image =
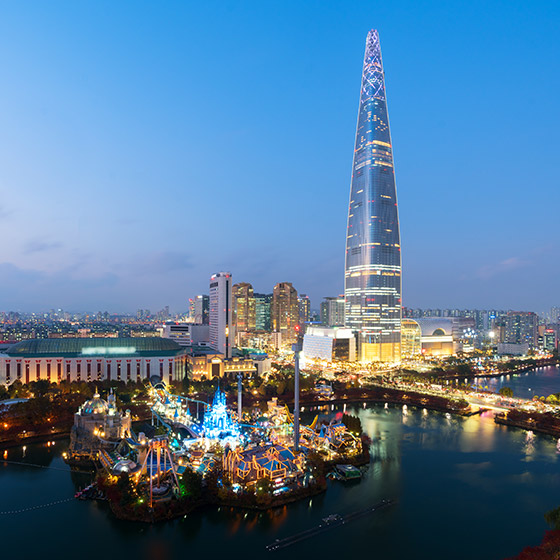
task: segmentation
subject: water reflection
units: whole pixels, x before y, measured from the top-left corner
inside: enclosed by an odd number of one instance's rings
[[[515,555],[524,545],[539,541],[544,530],[543,512],[559,505],[560,477],[557,467],[560,441],[535,434],[528,442],[526,432],[494,424],[492,414],[462,418],[411,407],[404,409],[396,405],[347,405],[346,411],[360,417],[364,429],[371,439],[371,462],[361,482],[351,485],[331,480],[326,493],[268,512],[262,512],[210,507],[172,522],[148,526],[119,521],[112,516],[105,504],[73,501],[22,518],[3,518],[3,530],[14,537],[3,547],[7,558],[14,556],[28,526],[33,525],[36,538],[26,546],[27,555],[54,555],[60,544],[60,527],[64,527],[65,546],[80,551],[80,560],[96,557],[97,551],[83,546],[85,526],[91,535],[103,535],[105,544],[114,556],[145,558],[178,558],[185,554],[205,556],[212,550],[227,551],[228,560],[263,555],[265,544],[318,525],[324,517],[333,513],[345,514],[362,509],[385,497],[397,499],[399,504],[382,515],[367,517],[275,554],[276,558],[301,557],[342,557],[351,554],[371,554],[371,544],[374,539],[376,556],[391,558],[415,557],[419,547],[429,551],[432,559],[448,559],[450,549],[458,560],[500,558]],[[7,510],[40,497],[42,502],[72,495],[80,475],[51,469],[8,466],[0,470],[0,494]],[[66,469],[60,457],[64,444],[53,446],[28,445],[26,460],[41,465]],[[20,448],[9,451],[8,457],[23,460]],[[330,406],[320,412],[328,419],[333,412]],[[465,527],[478,538],[464,539]],[[317,411],[307,411],[303,416],[312,420]],[[438,532],[437,543],[433,537],[434,526]],[[508,530],[512,526],[521,527],[518,531]],[[409,538],[403,539],[403,529]]]

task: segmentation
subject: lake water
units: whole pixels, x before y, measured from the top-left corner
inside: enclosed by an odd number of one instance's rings
[[[497,392],[502,386],[509,386],[517,397],[532,399],[534,395],[547,397],[549,394],[560,393],[560,369],[556,366],[546,366],[523,373],[515,375],[507,375],[496,377],[484,377],[476,379],[474,383],[481,387],[487,387],[491,390]]]
[[[48,469],[0,463],[0,512],[15,510],[67,499],[71,501],[20,513],[0,514],[3,558],[68,557],[79,559],[119,558],[165,560],[179,558],[251,558],[257,556],[276,558],[337,558],[360,557],[392,559],[409,558],[483,560],[504,558],[518,553],[524,546],[539,543],[547,527],[542,514],[560,504],[560,461],[553,438],[536,435],[531,443],[523,431],[495,425],[491,416],[458,418],[411,408],[404,414],[402,408],[371,405],[347,408],[359,415],[373,442],[371,449],[372,462],[362,481],[355,483],[330,482],[327,493],[264,514],[212,507],[184,518],[152,526],[119,521],[112,517],[106,505],[70,499],[78,487],[89,483],[89,476],[70,473],[60,457],[67,444],[60,441],[50,448],[44,444],[28,445],[24,455],[22,448],[8,450],[8,459],[53,467]],[[275,540],[318,525],[324,517],[334,513],[343,515],[372,505],[383,498],[397,499],[398,504],[277,552],[266,552],[265,546]]]

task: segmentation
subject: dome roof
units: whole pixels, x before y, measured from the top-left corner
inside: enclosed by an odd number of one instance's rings
[[[99,394],[96,392],[91,400],[86,401],[82,408],[82,414],[107,414],[109,409],[108,404],[105,400],[101,399]]]

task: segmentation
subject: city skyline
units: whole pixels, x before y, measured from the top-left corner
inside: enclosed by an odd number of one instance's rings
[[[223,8],[175,4],[165,8],[102,8],[56,4],[25,11],[18,5],[5,7],[0,29],[0,45],[8,55],[0,103],[4,109],[0,134],[1,172],[0,233],[5,241],[0,266],[2,285],[0,309],[28,311],[49,309],[134,311],[139,307],[184,309],[189,297],[204,292],[209,273],[230,269],[237,281],[251,282],[256,292],[268,293],[277,282],[292,282],[299,292],[308,293],[316,309],[322,298],[343,291],[342,233],[345,227],[350,158],[348,150],[355,132],[356,89],[364,36],[372,26],[382,34],[398,167],[404,267],[403,306],[414,307],[506,308],[544,310],[556,304],[554,282],[560,271],[560,248],[549,232],[559,195],[554,165],[558,112],[554,95],[559,77],[553,70],[559,50],[550,5],[513,3],[506,9],[475,2],[449,13],[435,2],[424,6],[379,6],[332,4],[328,9],[305,6]],[[520,150],[519,121],[523,121],[523,157],[511,159]],[[531,67],[531,80],[518,80],[520,67]]]

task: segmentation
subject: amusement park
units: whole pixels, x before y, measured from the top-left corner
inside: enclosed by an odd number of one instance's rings
[[[343,421],[342,414],[318,414],[307,424],[299,423],[299,415],[274,398],[266,402],[266,408],[244,409],[242,399],[243,377],[239,375],[237,387],[237,408],[228,406],[225,392],[218,386],[210,402],[173,393],[173,389],[160,379],[152,378],[147,386],[151,419],[138,430],[133,429],[130,410],[118,411],[112,389],[104,400],[98,392],[81,406],[75,415],[66,461],[70,466],[95,470],[95,482],[79,494],[79,498],[98,497],[108,500],[114,514],[125,519],[151,522],[186,514],[201,505],[214,504],[264,509],[277,506],[319,493],[326,489],[326,476],[347,480],[361,477],[359,466],[369,462],[369,452],[359,433],[351,431]]]

